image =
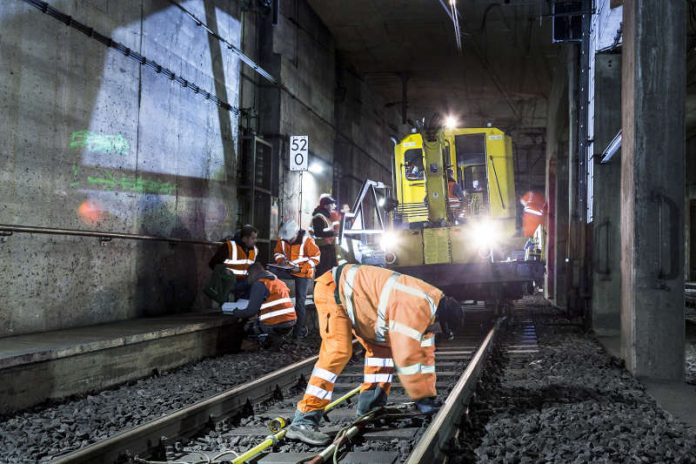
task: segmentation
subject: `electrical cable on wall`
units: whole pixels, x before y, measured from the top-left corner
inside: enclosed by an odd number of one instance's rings
[[[386,166],[371,154],[357,144],[349,137],[344,134],[330,121],[326,119],[316,110],[312,106],[305,102],[278,79],[275,78],[229,41],[225,39],[218,34],[206,23],[180,4],[174,0],[169,0],[170,3],[174,5],[190,18],[192,19],[197,26],[201,27],[209,34],[217,40],[223,43],[229,50],[238,55],[243,62],[247,64],[256,72],[269,82],[273,86],[286,93],[292,99],[296,101],[303,107],[318,119],[328,126],[333,129],[336,135],[344,139],[385,170],[389,172],[390,168]]]
[[[71,16],[64,13],[56,9],[45,2],[40,0],[22,0],[25,2],[66,25],[75,29],[109,48],[114,49],[121,53],[125,56],[138,62],[142,66],[150,67],[157,74],[165,77],[180,84],[183,88],[187,88],[195,94],[199,94],[219,107],[224,109],[236,115],[240,115],[240,109],[231,105],[226,101],[221,99],[214,94],[204,89],[192,82],[178,75],[169,69],[116,41],[111,38],[96,31],[92,28],[76,20]]]

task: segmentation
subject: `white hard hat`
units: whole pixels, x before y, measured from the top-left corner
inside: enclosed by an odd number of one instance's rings
[[[295,221],[291,219],[283,224],[282,225],[279,231],[279,235],[281,239],[288,241],[293,240],[297,235],[300,229],[298,225]]]

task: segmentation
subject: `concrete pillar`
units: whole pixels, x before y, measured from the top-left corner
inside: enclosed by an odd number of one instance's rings
[[[593,204],[594,217],[592,240],[593,244],[592,327],[597,335],[618,335],[620,331],[621,295],[621,251],[620,232],[621,210],[620,196],[621,164],[618,154],[612,161],[606,164],[599,164],[599,156],[594,167],[593,188],[594,193]],[[594,145],[598,154],[605,149],[621,128],[621,55],[606,55],[600,54],[595,56],[595,84]]]
[[[684,118],[686,75],[685,69],[686,3],[681,1],[647,0],[626,0],[623,9],[622,116],[623,139],[621,196],[622,208],[621,234],[622,248],[622,353],[628,367],[635,375],[659,379],[683,380],[684,368],[684,283],[683,272],[684,160],[685,141]]]
[[[560,308],[567,309],[568,301],[569,273],[568,252],[569,222],[569,193],[570,165],[568,145],[569,141],[566,139],[558,141],[557,150],[558,155],[556,165],[556,184],[555,188],[556,200],[555,230],[556,234],[555,247],[555,304]]]
[[[551,92],[549,98],[549,106],[547,123],[546,170],[547,199],[549,211],[547,229],[546,264],[547,262],[545,285],[546,297],[559,307],[565,308],[566,304],[566,297],[565,262],[568,225],[568,149],[567,145],[568,129],[568,74],[566,60],[559,60],[554,71]]]

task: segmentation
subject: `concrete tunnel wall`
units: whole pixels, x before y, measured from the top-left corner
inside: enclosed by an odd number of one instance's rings
[[[238,228],[236,171],[239,131],[244,121],[70,28],[22,2],[10,2],[0,7],[0,99],[7,110],[0,115],[0,203],[0,224],[8,224],[158,235],[183,238],[217,240]],[[158,62],[236,106],[253,107],[259,112],[260,132],[275,142],[280,157],[282,214],[297,212],[297,175],[288,173],[286,135],[309,134],[312,154],[326,161],[328,168],[318,179],[305,174],[305,214],[311,212],[319,192],[331,189],[334,179],[330,164],[340,152],[342,176],[390,181],[389,170],[365,164],[363,150],[381,158],[388,169],[391,148],[388,136],[395,131],[396,116],[360,82],[337,102],[335,72],[340,69],[331,35],[304,1],[296,11],[291,2],[281,2],[280,24],[271,25],[257,14],[245,14],[235,2],[181,2],[200,17],[215,21],[221,35],[241,45],[333,125],[338,112],[352,142],[353,153],[341,150],[336,130],[316,118],[286,94],[275,91],[276,99],[270,98],[266,83],[246,71],[242,85],[239,60],[231,53],[221,53],[204,32],[167,1],[118,1],[51,1],[52,6]],[[212,304],[200,291],[208,276],[207,262],[213,250],[205,246],[115,240],[102,246],[96,238],[16,234],[0,245],[0,337],[146,316],[206,309]],[[270,54],[259,53],[270,36],[273,48]],[[362,100],[362,107],[355,108],[354,99]]]
[[[287,137],[291,135],[309,135],[310,160],[319,161],[326,168],[322,174],[304,173],[302,180],[302,227],[308,226],[319,195],[324,192],[332,192],[339,203],[352,204],[365,178],[391,183],[390,159],[394,149],[388,137],[406,132],[399,124],[400,115],[396,109],[385,106],[386,102],[372,91],[365,80],[353,69],[348,66],[336,50],[333,37],[305,0],[281,0],[277,25],[264,25],[267,39],[266,53],[270,68],[275,66],[284,83],[303,101],[310,104],[318,114],[313,114],[286,93],[273,91],[266,95],[264,105],[278,109],[277,116],[260,120],[262,133],[277,134],[274,140],[281,157],[281,217],[298,219],[300,207],[300,175],[289,171]]]

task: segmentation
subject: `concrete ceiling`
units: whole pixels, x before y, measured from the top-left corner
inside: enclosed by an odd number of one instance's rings
[[[467,126],[479,126],[489,122],[504,129],[542,127],[546,125],[546,105],[551,83],[551,71],[560,49],[551,43],[551,31],[544,0],[458,0],[462,38],[462,52],[457,50],[452,22],[438,0],[354,0],[338,2],[334,0],[308,0],[311,5],[333,34],[339,53],[370,85],[385,97],[388,104],[401,106],[402,96],[402,75],[408,76],[408,118],[415,119],[437,112],[455,114]]]

